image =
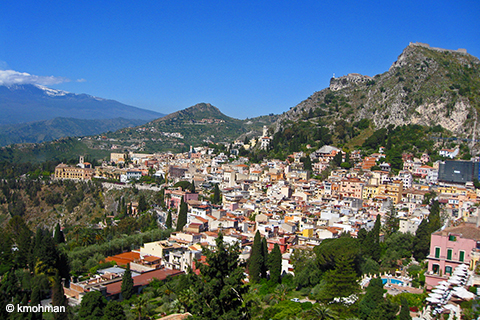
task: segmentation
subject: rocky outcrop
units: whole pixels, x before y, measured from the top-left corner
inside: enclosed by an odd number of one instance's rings
[[[331,78],[329,87],[331,91],[336,91],[355,85],[366,83],[373,80],[370,76],[367,76],[356,73],[350,73],[349,75],[343,76],[339,78],[334,78],[336,77]]]
[[[282,115],[277,123],[280,127],[284,120],[301,121],[311,121],[332,127],[340,120],[352,123],[365,118],[370,119],[376,128],[414,124],[433,126],[439,125],[450,131],[453,136],[474,141],[479,140],[477,125],[479,119],[480,101],[480,60],[467,53],[465,49],[451,50],[431,47],[422,43],[410,43],[386,72],[371,77],[355,73],[331,79],[329,87],[317,92]]]

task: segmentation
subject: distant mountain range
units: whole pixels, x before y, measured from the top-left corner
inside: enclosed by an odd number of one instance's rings
[[[82,136],[117,130],[122,127],[139,125],[153,119],[162,118],[164,114],[131,106],[112,100],[104,99],[84,94],[75,94],[38,85],[26,84],[23,85],[0,86],[0,108],[2,115],[0,119],[0,145],[23,142],[41,142],[67,136]]]
[[[52,150],[62,150],[63,154],[85,153],[102,155],[113,150],[120,151],[133,150],[146,152],[165,151],[185,151],[192,145],[215,143],[230,143],[237,139],[251,138],[260,134],[263,126],[268,126],[272,132],[277,132],[273,139],[277,146],[282,146],[278,153],[290,152],[294,149],[306,148],[306,143],[314,147],[328,140],[349,148],[360,146],[375,130],[416,124],[428,127],[441,127],[445,136],[464,139],[474,155],[479,153],[480,87],[480,60],[462,50],[446,50],[419,43],[410,43],[386,72],[371,77],[353,73],[337,78],[332,78],[329,87],[314,93],[296,106],[281,114],[241,120],[226,116],[217,108],[207,103],[202,103],[132,128],[124,128],[101,136],[78,139],[66,139],[55,142],[55,146],[45,144],[29,147],[23,146],[0,150],[0,160],[20,161],[27,157],[32,161],[37,157],[44,159],[61,156],[52,154]],[[27,89],[43,95],[61,98],[63,93],[31,86]],[[99,99],[84,95],[84,99]]]

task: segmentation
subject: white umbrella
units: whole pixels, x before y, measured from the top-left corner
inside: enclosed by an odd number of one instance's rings
[[[453,273],[454,277],[455,275],[459,275],[463,276],[467,275],[467,270],[461,269],[456,269]]]
[[[442,281],[441,281],[437,284],[440,285],[444,285],[448,287],[448,286],[451,284],[444,280]]]
[[[429,297],[440,299],[444,296],[441,294],[435,293],[431,293],[430,292]]]
[[[456,287],[458,288],[454,288],[453,293],[456,296],[463,299],[471,299],[475,298],[475,294],[474,294],[471,292],[462,287]]]
[[[435,293],[439,294],[443,294],[447,291],[444,289],[437,288],[439,289],[433,289],[432,292]]]
[[[455,305],[451,304],[446,304],[444,307],[444,308],[452,311],[456,311],[457,307]]]
[[[437,304],[441,302],[439,299],[431,297],[427,297],[426,299],[427,301],[432,303]]]

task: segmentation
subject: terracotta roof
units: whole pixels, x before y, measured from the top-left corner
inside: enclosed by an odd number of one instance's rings
[[[450,233],[455,234],[460,234],[463,239],[472,239],[478,241],[480,241],[480,228],[476,227],[476,224],[472,223],[463,223],[458,226],[450,227],[448,227],[443,230],[438,231],[432,234],[435,234],[433,235],[448,236]]]
[[[134,283],[134,287],[148,285],[153,279],[157,279],[163,281],[169,276],[174,276],[185,272],[179,270],[165,269],[158,269],[152,271],[146,272],[133,278]],[[121,290],[122,281],[118,281],[104,286],[107,288],[107,295],[111,295],[120,294]]]
[[[105,262],[115,261],[118,265],[125,265],[136,260],[140,259],[140,253],[136,252],[127,252],[113,256],[105,258]]]
[[[150,262],[154,262],[160,260],[158,259],[162,259],[160,257],[152,256],[146,256],[142,259],[145,261]]]

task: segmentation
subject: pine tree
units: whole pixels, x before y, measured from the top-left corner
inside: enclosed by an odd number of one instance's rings
[[[82,300],[78,314],[80,319],[100,319],[104,314],[104,309],[107,304],[106,298],[102,294],[100,291],[91,291],[86,293]]]
[[[190,189],[191,193],[196,193],[195,185],[194,180],[192,180]]]
[[[244,302],[244,296],[248,291],[248,287],[243,283],[244,273],[244,267],[239,262],[239,257],[241,250],[238,243],[229,246],[223,240],[223,235],[219,233],[216,243],[216,248],[214,252],[204,248],[203,253],[206,257],[206,264],[199,264],[200,276],[193,273],[191,275],[193,282],[192,289],[195,293],[190,300],[188,309],[193,315],[193,319],[227,319],[231,320],[242,319],[249,319],[248,309]]]
[[[104,310],[104,314],[102,319],[107,320],[113,319],[118,320],[126,320],[126,316],[122,306],[119,302],[112,300],[110,300]]]
[[[172,227],[172,216],[171,211],[168,211],[166,222],[166,227],[167,229],[171,229]]]
[[[179,210],[177,221],[176,231],[181,231],[186,224],[187,222],[187,215],[188,209],[187,205],[182,198]]]
[[[282,255],[279,247],[278,244],[275,244],[274,247],[269,255],[268,260],[269,260],[270,280],[273,283],[280,283],[281,281],[282,259]]]
[[[356,272],[354,268],[354,257],[342,256],[336,261],[336,267],[333,271],[328,271],[325,278],[327,282],[326,287],[327,296],[329,300],[331,300],[336,297],[347,297],[359,291],[358,278]]]
[[[368,319],[372,313],[383,301],[383,283],[381,278],[372,278],[366,290],[366,293],[359,305],[361,319]]]
[[[254,238],[251,253],[248,264],[248,269],[251,283],[258,283],[261,277],[263,259],[262,254],[262,242],[260,234],[258,230],[257,231]]]
[[[124,300],[128,300],[133,296],[134,290],[134,282],[131,273],[130,266],[128,263],[122,279],[121,292],[122,295]]]

